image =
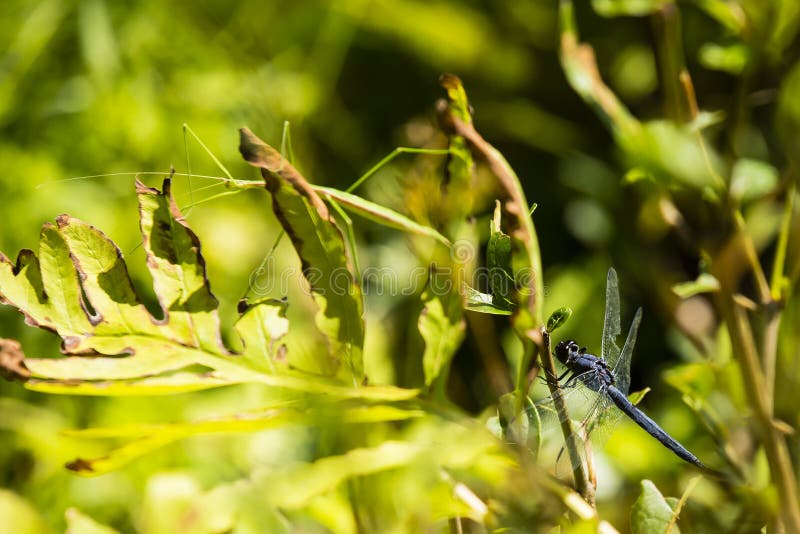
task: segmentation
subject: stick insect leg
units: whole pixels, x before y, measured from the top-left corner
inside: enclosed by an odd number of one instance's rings
[[[350,249],[353,261],[354,272],[354,276],[356,283],[360,283],[360,274],[361,272],[358,260],[358,256],[354,231],[352,220],[335,199],[327,198],[328,202],[334,209],[344,225],[345,226],[348,245]]]
[[[420,154],[441,155],[445,155],[450,153],[449,149],[432,149],[405,147],[396,147],[393,151],[382,159],[348,187],[345,191],[350,193],[357,188],[374,174],[382,167],[401,154]]]
[[[294,164],[294,154],[291,141],[290,126],[290,121],[284,121],[281,140],[281,154],[290,164]],[[260,265],[253,273],[258,276],[267,275],[266,268],[269,259],[273,257],[277,248],[285,234],[285,230],[281,230],[274,241],[272,246],[268,252],[264,257]],[[246,298],[247,294],[251,291],[256,284],[251,274],[250,283],[243,298]]]

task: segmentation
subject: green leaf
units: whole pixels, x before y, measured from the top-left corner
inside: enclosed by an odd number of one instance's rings
[[[200,252],[201,246],[198,238],[186,225],[170,191],[170,181],[164,181],[163,192],[146,187],[138,180],[136,186],[139,199],[140,223],[148,267],[153,278],[154,290],[165,316],[163,322],[167,324],[175,340],[211,353],[226,354],[219,334],[218,301],[211,293],[210,286],[205,274],[205,264]]]
[[[256,480],[257,485],[262,486],[268,500],[278,506],[292,509],[304,506],[314,497],[333,489],[346,479],[357,476],[363,476],[412,464],[426,450],[421,445],[402,441],[387,441],[374,448],[360,448],[351,450],[343,455],[324,458],[310,464],[303,464],[281,473],[270,472],[260,480]]]
[[[620,138],[621,145],[627,153],[629,165],[641,169],[666,185],[690,187],[699,190],[709,189],[718,191],[723,185],[715,177],[721,176],[723,165],[719,155],[708,146],[704,149],[691,125],[677,125],[668,121],[655,120],[645,123],[639,131]],[[681,154],[681,158],[676,158],[674,154]]]
[[[62,349],[66,358],[24,358],[20,347],[13,351],[3,344],[2,368],[28,380],[27,388],[42,392],[87,395],[148,395],[183,392],[246,382],[347,398],[404,399],[416,396],[418,391],[387,386],[353,388],[351,384],[288,370],[281,363],[285,352],[279,341],[288,329],[283,301],[261,300],[246,306],[235,328],[245,343],[243,355],[231,355],[220,341],[216,300],[210,291],[197,238],[185,224],[170,195],[170,181],[166,179],[163,193],[137,183],[144,246],[162,311],[162,319],[152,318],[136,296],[119,249],[100,231],[79,220],[65,216],[58,217],[58,226],[46,223],[41,232],[39,256],[24,249],[14,264],[0,254],[0,298],[26,315],[27,323],[57,332],[63,340]],[[208,371],[180,371],[198,365]]]
[[[578,41],[577,27],[572,2],[563,1],[559,3],[560,47],[560,58],[563,70],[571,87],[586,103],[591,105],[610,129],[622,140],[640,134],[641,125],[601,78],[592,47]]]
[[[747,27],[748,21],[745,12],[740,5],[732,4],[724,0],[698,0],[696,3],[697,7],[705,12],[733,33],[738,34]]]
[[[324,399],[314,404],[314,412],[303,405],[283,405],[212,419],[188,423],[149,425],[134,424],[107,428],[96,428],[62,432],[68,437],[88,439],[134,439],[112,450],[104,456],[90,459],[78,458],[68,463],[67,468],[83,476],[97,476],[117,469],[165,445],[196,435],[235,432],[250,432],[290,425],[301,425],[318,426],[322,420],[329,424],[334,421],[338,424],[373,424],[383,422],[405,420],[422,416],[423,412],[416,409],[405,409],[392,406],[342,404],[337,402],[325,404]]]
[[[218,377],[211,373],[201,375],[193,372],[179,372],[140,379],[107,381],[47,380],[30,379],[25,384],[26,389],[43,393],[96,396],[140,396],[169,395],[197,391],[229,385],[238,383],[229,379]]]
[[[299,255],[304,275],[310,284],[312,295],[319,309],[315,318],[317,326],[329,341],[333,369],[338,368],[340,361],[344,363],[354,382],[359,384],[363,379],[363,348],[364,334],[362,293],[354,278],[345,250],[343,235],[324,202],[300,173],[274,149],[255,136],[249,129],[243,127],[240,131],[240,152],[246,161],[260,168],[268,189],[272,195],[273,209]]]
[[[448,239],[431,227],[420,224],[395,211],[375,203],[366,200],[356,195],[328,187],[312,186],[315,191],[324,197],[332,199],[339,203],[345,208],[379,224],[412,234],[430,237],[450,248],[451,244]]]
[[[511,443],[526,445],[534,455],[538,454],[541,442],[542,428],[540,414],[531,400],[526,396],[520,404],[517,393],[512,392],[502,395],[499,400],[497,409],[499,425],[502,431],[502,438]]]
[[[418,320],[418,328],[425,344],[423,356],[423,367],[426,385],[430,386],[433,382],[449,364],[464,338],[466,326],[462,316],[462,306],[461,295],[450,286],[440,287],[435,283],[436,274],[432,272],[428,285],[422,295],[423,307]]]
[[[467,123],[472,121],[467,95],[465,90],[461,81],[457,76],[450,74],[443,74],[440,78],[440,85],[447,91],[448,99],[450,103],[452,113],[461,121]]]
[[[51,532],[46,523],[39,515],[37,511],[32,504],[19,495],[7,489],[0,488],[0,515],[3,519],[3,524],[7,525],[7,528],[13,528],[14,534],[45,534]]]
[[[512,265],[512,246],[511,237],[500,230],[500,217],[501,209],[499,201],[496,205],[494,218],[490,224],[490,236],[487,244],[486,265],[489,277],[489,284],[493,298],[493,303],[496,308],[511,309],[511,298],[515,289]]]
[[[786,154],[800,153],[800,99],[796,98],[800,91],[800,61],[796,61],[782,81],[778,98],[777,107],[775,114],[775,122],[777,133]]]
[[[454,210],[450,216],[450,220],[461,222],[465,216],[471,213],[474,199],[470,193],[473,182],[473,176],[475,164],[473,156],[464,137],[453,132],[452,128],[446,127],[448,131],[448,147],[449,153],[446,166],[447,178],[444,185],[446,193]],[[456,75],[445,74],[440,77],[440,84],[447,92],[449,104],[448,109],[449,113],[440,117],[447,121],[451,121],[455,118],[465,124],[472,124],[472,117],[466,92],[461,81]]]
[[[181,232],[182,238],[192,243],[189,251],[176,255],[175,247],[184,248],[188,243],[175,243],[171,251],[164,248],[170,235],[177,238],[176,229],[163,228],[181,224],[162,208],[168,203],[169,180],[165,180],[165,194],[137,185],[142,214],[170,234],[162,235],[159,244],[154,243],[152,231],[145,234],[145,245],[148,255],[167,256],[183,273],[186,292],[182,297],[167,287],[169,276],[165,261],[153,259],[147,263],[159,290],[166,291],[162,301],[164,318],[159,320],[152,318],[136,296],[120,251],[102,232],[83,222],[65,215],[57,218],[58,226],[45,224],[41,233],[39,259],[29,251],[21,251],[15,266],[0,256],[0,294],[6,302],[24,313],[30,324],[56,331],[63,339],[62,350],[71,357],[60,359],[26,359],[25,364],[35,377],[62,380],[128,379],[171,371],[197,363],[213,367],[228,352],[220,342],[216,316],[216,302],[207,290],[202,259],[196,237],[185,226]],[[204,331],[192,332],[192,324]]]
[[[649,15],[662,8],[665,3],[671,3],[666,0],[592,0],[592,8],[600,15],[606,17],[629,16],[644,16]]]
[[[555,311],[551,314],[547,321],[547,331],[551,333],[564,324],[571,316],[573,312],[571,308],[567,307],[561,307]]]
[[[708,69],[721,71],[736,76],[742,73],[753,55],[750,48],[739,42],[727,45],[722,45],[714,43],[707,43],[702,46],[698,53],[700,63]]]
[[[707,293],[711,293],[719,291],[720,287],[719,281],[712,275],[708,273],[701,273],[696,280],[679,283],[672,286],[672,291],[682,299],[686,299],[698,294]]]
[[[65,513],[67,525],[66,534],[114,534],[119,531],[99,523],[87,515],[74,508],[69,508]]]
[[[466,294],[465,299],[465,309],[474,312],[498,315],[512,315],[512,310],[505,308],[500,308],[495,305],[493,295],[489,294],[483,293],[469,286],[465,286],[465,290]]]
[[[629,393],[628,396],[628,400],[634,405],[638,405],[642,401],[646,394],[650,392],[651,388],[645,387],[644,389]]]
[[[699,111],[696,117],[690,122],[689,127],[691,132],[698,132],[715,125],[720,124],[725,121],[726,116],[723,111]]]
[[[631,513],[631,529],[634,534],[647,534],[655,532],[665,532],[673,516],[673,510],[663,496],[652,482],[644,479],[641,483],[641,491],[640,495],[634,504]],[[672,525],[671,534],[679,534],[680,531],[676,525]]]
[[[742,158],[737,161],[733,168],[730,189],[731,196],[741,203],[759,199],[773,192],[777,186],[779,181],[778,170],[768,163],[751,159]]]
[[[262,299],[252,303],[240,302],[239,310],[242,315],[235,327],[245,345],[245,355],[251,358],[255,365],[259,366],[273,373],[278,365],[286,366],[286,345],[279,344],[279,340],[289,332],[289,322],[286,316],[287,302],[283,300],[269,299]]]

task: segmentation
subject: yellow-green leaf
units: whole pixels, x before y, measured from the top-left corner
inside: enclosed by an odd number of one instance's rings
[[[673,510],[654,484],[648,480],[641,481],[641,492],[631,511],[631,529],[634,534],[647,534],[655,532],[665,532],[673,516]],[[679,534],[680,530],[674,524],[670,532],[673,534]]]
[[[312,294],[319,308],[316,318],[316,325],[329,341],[331,356],[336,364],[343,361],[357,384],[363,379],[363,349],[364,333],[362,292],[354,278],[346,252],[342,233],[323,201],[306,180],[280,153],[257,137],[248,128],[241,128],[240,133],[240,152],[246,161],[260,168],[268,189],[272,195],[273,210],[290,238],[300,258],[304,275],[309,282]]]

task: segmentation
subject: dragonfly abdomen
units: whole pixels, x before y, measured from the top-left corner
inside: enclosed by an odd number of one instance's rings
[[[656,423],[643,412],[634,406],[621,391],[612,385],[609,385],[606,392],[618,408],[643,429],[669,449],[680,458],[704,470],[711,471],[699,459],[673,438]]]

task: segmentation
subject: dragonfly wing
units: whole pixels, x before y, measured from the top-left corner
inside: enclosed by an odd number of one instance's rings
[[[604,325],[603,329],[601,357],[605,360],[610,367],[614,368],[618,359],[620,354],[620,350],[616,343],[616,338],[621,334],[620,309],[620,302],[617,273],[613,268],[609,268],[607,277]]]
[[[613,369],[617,389],[627,395],[630,384],[630,365],[633,351],[637,337],[638,329],[642,316],[642,309],[638,308],[630,327],[628,334],[619,359]]]

